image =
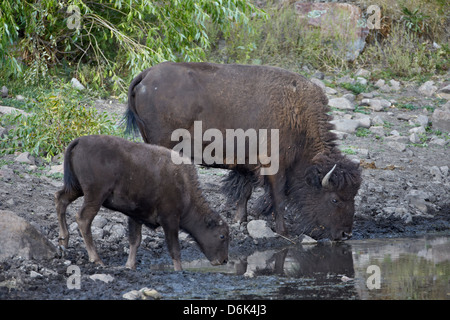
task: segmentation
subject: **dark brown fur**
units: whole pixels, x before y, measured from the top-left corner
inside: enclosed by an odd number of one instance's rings
[[[86,245],[90,261],[103,264],[94,247],[90,228],[91,223],[101,206],[124,213],[129,217],[129,230],[130,252],[126,266],[134,269],[136,252],[141,240],[141,224],[154,228],[161,225],[164,230],[169,251],[173,260],[175,270],[181,270],[180,249],[177,232],[182,228],[192,235],[212,264],[220,264],[227,261],[228,253],[228,226],[218,215],[209,208],[200,191],[195,167],[190,164],[175,165],[171,158],[172,151],[162,147],[131,142],[117,137],[107,136],[83,136],[72,141],[67,148],[64,161],[64,187],[56,193],[56,206],[60,230],[59,237],[59,244],[67,248],[69,237],[65,215],[67,206],[77,198],[84,195],[84,202],[76,217],[77,222]]]
[[[277,174],[265,177],[265,182],[268,186],[275,213],[277,233],[286,233],[283,217],[288,195],[292,185],[297,185],[296,189],[309,190],[309,198],[304,200],[304,196],[294,201],[300,214],[314,216],[307,221],[326,220],[329,213],[318,203],[326,195],[345,196],[346,210],[334,210],[353,219],[353,199],[359,187],[360,175],[358,168],[342,156],[335,143],[336,136],[330,131],[333,127],[329,122],[327,99],[322,90],[317,86],[298,74],[280,68],[261,66],[225,65],[206,63],[167,63],[157,65],[144,71],[133,80],[129,89],[129,103],[127,113],[128,129],[138,128],[145,142],[172,148],[179,142],[171,141],[171,134],[175,129],[184,128],[190,131],[193,137],[193,123],[198,120],[202,121],[203,129],[215,128],[224,133],[226,129],[279,129],[279,170]],[[335,164],[345,173],[335,172],[335,176],[348,174],[356,178],[351,181],[345,178],[338,189],[343,191],[338,193],[336,188],[321,189],[310,183],[318,181]],[[328,234],[334,239],[340,239],[352,231],[347,222],[348,218],[340,220],[328,218],[329,223],[321,223],[315,226],[328,228]],[[240,182],[245,184],[241,197],[238,202],[237,217],[240,222],[246,220],[246,209],[247,201],[251,194],[251,185],[247,182]],[[258,175],[260,164],[246,164],[244,165],[219,165],[226,168],[234,169],[245,176]],[[308,213],[304,209],[304,202],[316,203],[316,207],[310,206]],[[305,188],[307,172],[311,173],[309,187]],[[272,150],[269,141],[268,150]]]

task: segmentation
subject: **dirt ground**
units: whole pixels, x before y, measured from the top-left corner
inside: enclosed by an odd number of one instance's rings
[[[433,131],[424,133],[422,143],[414,144],[409,141],[409,130],[415,127],[419,114],[431,118],[431,112],[423,107],[437,105],[437,98],[427,98],[417,92],[417,85],[403,83],[400,92],[381,93],[381,97],[391,101],[392,105],[379,113],[366,109],[368,115],[350,111],[333,110],[335,118],[370,117],[372,125],[376,116],[383,118],[382,134],[367,130],[362,134],[349,133],[340,143],[344,151],[361,163],[363,182],[356,199],[356,210],[353,234],[354,239],[414,236],[421,234],[450,230],[450,210],[449,139],[444,137],[444,143],[432,143],[438,138]],[[155,287],[167,299],[218,298],[218,292],[254,285],[251,278],[240,276],[225,276],[219,273],[187,272],[175,273],[169,270],[151,270],[150,265],[172,264],[164,242],[162,229],[153,231],[143,228],[144,236],[138,255],[138,268],[134,272],[123,268],[127,257],[126,216],[103,208],[94,221],[93,230],[95,244],[106,266],[100,267],[89,264],[86,251],[76,225],[74,216],[81,203],[79,198],[68,210],[68,221],[71,238],[65,258],[46,261],[26,261],[18,257],[0,263],[0,299],[121,299],[124,293],[144,287]],[[58,230],[53,194],[62,186],[62,173],[50,174],[50,168],[57,169],[62,159],[49,165],[36,160],[36,164],[19,163],[15,160],[18,155],[8,155],[0,158],[0,209],[13,211],[33,224],[38,230],[56,245]],[[203,191],[209,203],[227,220],[231,227],[230,258],[268,248],[281,248],[291,243],[281,238],[254,240],[248,234],[245,224],[233,224],[234,207],[227,203],[225,196],[220,192],[220,181],[227,171],[199,167],[198,172]],[[186,262],[204,257],[190,237],[184,233],[181,237],[182,249],[182,260]],[[66,287],[68,265],[75,265],[81,268],[82,287],[78,291]],[[122,113],[126,105],[113,101],[97,100],[95,107],[103,111]],[[251,208],[262,191],[257,189],[250,201],[249,219],[267,219],[273,228],[272,217],[257,217]],[[89,276],[96,273],[109,274],[116,279],[110,283],[91,280]],[[390,144],[394,129],[404,138],[399,144]],[[412,101],[417,108],[413,110],[398,107],[399,102]],[[337,87],[338,92],[336,97],[349,92]],[[355,105],[361,102],[361,97],[356,97]],[[289,228],[290,222],[289,215],[286,222]]]

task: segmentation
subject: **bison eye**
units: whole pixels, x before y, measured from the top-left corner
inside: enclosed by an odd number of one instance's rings
[[[224,238],[225,240],[225,236],[222,234],[218,237],[223,240]]]
[[[337,204],[339,201],[337,199],[333,198],[331,200],[332,203]]]

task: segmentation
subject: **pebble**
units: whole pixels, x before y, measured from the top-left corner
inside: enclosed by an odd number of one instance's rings
[[[434,85],[434,81],[430,80],[421,85],[418,89],[418,92],[426,96],[430,97],[436,92],[438,88]]]

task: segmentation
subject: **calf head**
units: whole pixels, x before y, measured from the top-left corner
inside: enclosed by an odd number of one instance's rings
[[[299,192],[295,192],[301,208],[301,212],[298,216],[298,233],[305,233],[316,239],[321,238],[328,238],[332,240],[345,240],[351,237],[355,209],[354,206],[354,199],[361,183],[361,179],[359,165],[352,162],[342,157],[341,161],[330,163],[312,165],[305,170],[305,174],[297,189]]]
[[[219,215],[215,213],[204,218],[204,223],[197,231],[195,237],[201,249],[212,265],[219,265],[227,263],[228,259],[229,233],[229,228],[226,222],[221,219]]]

